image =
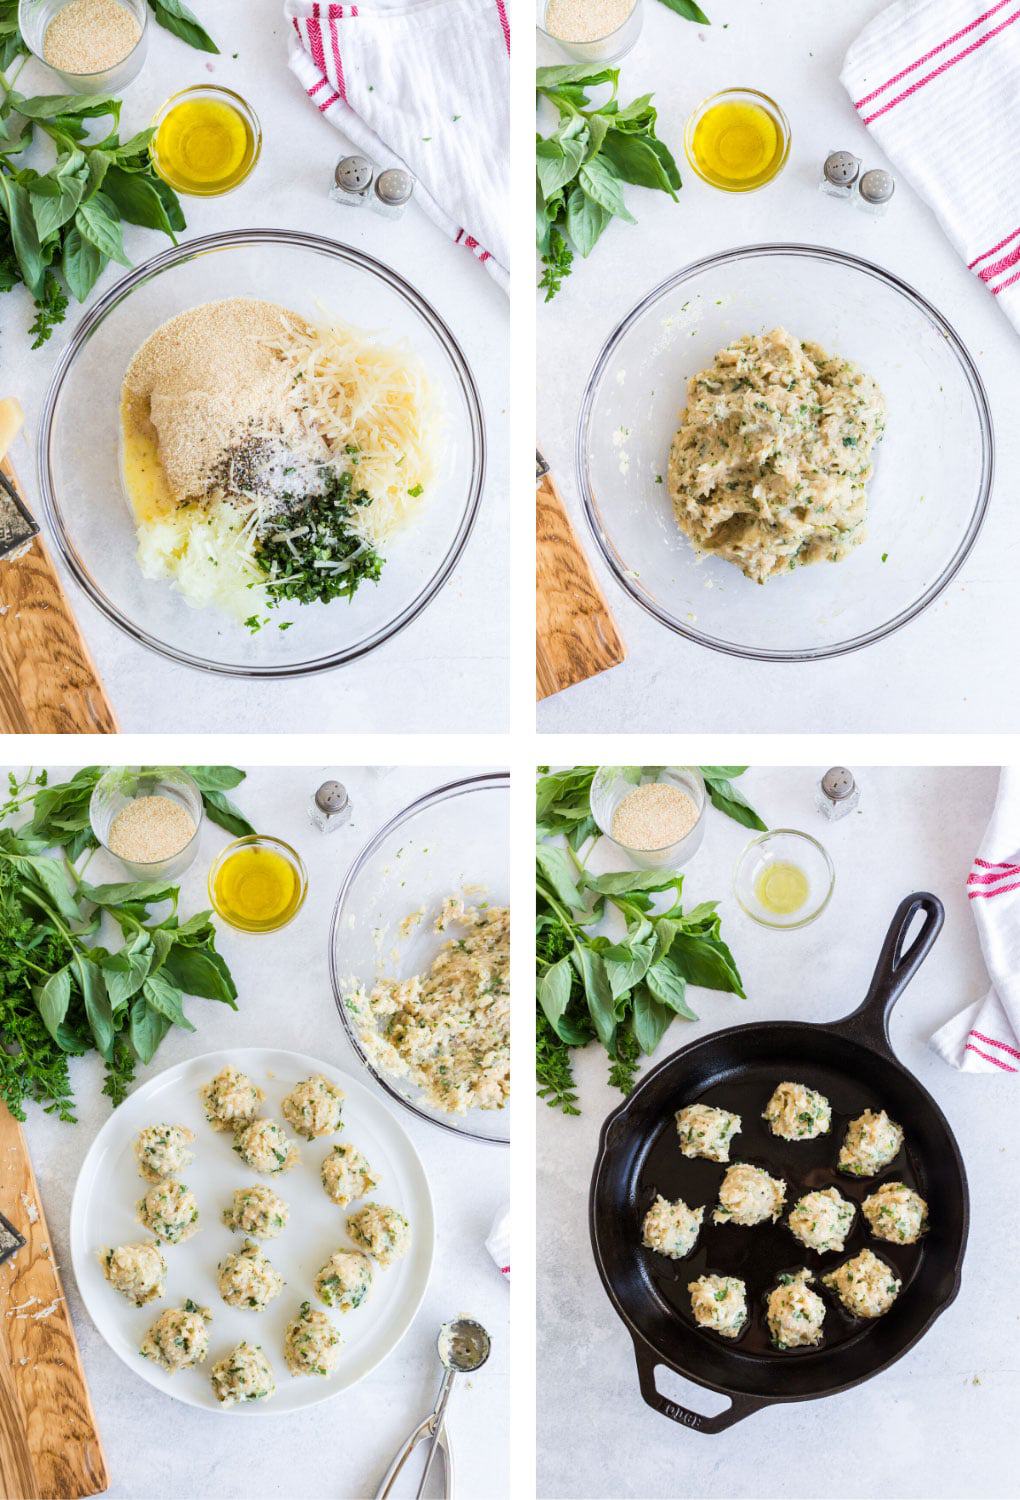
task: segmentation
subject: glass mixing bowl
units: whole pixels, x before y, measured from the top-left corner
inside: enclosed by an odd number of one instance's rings
[[[378,977],[401,979],[427,972],[444,939],[431,925],[446,896],[464,894],[469,903],[485,900],[502,906],[509,902],[509,775],[484,773],[435,788],[392,818],[370,841],[353,862],[342,885],[334,909],[330,942],[330,972],[338,1011],[354,1051],[383,1088],[411,1112],[455,1134],[496,1144],[509,1144],[510,1110],[472,1110],[463,1115],[444,1114],[427,1103],[416,1083],[387,1074],[368,1058],[344,1000],[360,985],[370,989]],[[416,924],[406,920],[421,909],[424,919]]]
[[[627,593],[666,627],[692,640],[732,655],[771,661],[816,659],[843,654],[883,638],[913,618],[943,591],[970,552],[985,516],[993,471],[993,437],[986,394],[969,353],[943,316],[905,283],[873,264],[826,248],[776,244],[741,248],[697,262],[650,291],[613,331],[598,357],[584,393],[576,437],[576,470],[586,517],[608,566]],[[803,567],[758,586],[720,558],[699,557],[674,522],[666,481],[670,447],[690,376],[709,366],[718,350],[747,333],[764,332],[778,325],[858,364],[878,381],[888,404],[886,433],[875,454],[875,472],[869,488],[867,539],[842,562]]]
[[[449,578],[463,551],[478,511],[485,470],[484,426],[474,378],[449,328],[423,298],[394,271],[360,251],[328,239],[284,230],[256,229],[209,235],[184,242],[131,271],[86,313],[56,368],[44,406],[37,451],[46,519],[64,562],[95,605],[132,639],[169,658],[209,672],[252,678],[284,678],[325,670],[362,657],[413,621]],[[425,363],[444,416],[439,473],[415,521],[387,544],[381,579],[362,586],[351,601],[281,608],[277,616],[295,623],[281,632],[273,621],[255,635],[216,610],[195,610],[164,580],[145,580],[135,560],[135,523],[123,488],[120,467],[119,408],[122,379],[131,357],[148,336],[172,315],[197,304],[236,295],[280,302],[313,319],[324,314],[348,318],[388,342],[403,340]]]

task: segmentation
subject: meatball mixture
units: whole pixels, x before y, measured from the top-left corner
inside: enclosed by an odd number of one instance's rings
[[[801,565],[845,558],[864,538],[872,451],[884,432],[885,400],[874,379],[849,361],[777,328],[765,333],[744,335],[720,351],[710,367],[691,377],[669,459],[668,488],[677,524],[699,550],[734,563],[751,580],[759,584]]]
[[[322,1075],[317,1075],[297,1085],[284,1099],[281,1106],[284,1117],[297,1134],[309,1140],[335,1133],[341,1129],[341,1114],[344,1095],[342,1090]]]
[[[869,1109],[849,1124],[838,1160],[839,1169],[849,1174],[860,1177],[875,1175],[892,1162],[903,1144],[904,1134],[902,1128],[888,1117],[884,1110],[876,1113]]]
[[[728,1168],[719,1189],[719,1204],[713,1215],[714,1222],[753,1226],[769,1220],[775,1223],[781,1212],[786,1196],[786,1182],[772,1177],[763,1169],[749,1164],[736,1164]]]
[[[255,1185],[235,1190],[231,1205],[223,1211],[222,1218],[227,1227],[258,1239],[275,1238],[286,1225],[289,1217],[289,1206],[268,1185]]]
[[[209,1123],[217,1130],[234,1130],[240,1125],[254,1119],[265,1096],[262,1090],[245,1075],[229,1064],[223,1068],[210,1082],[201,1089],[200,1094]]]
[[[699,1326],[709,1329],[725,1338],[734,1339],[740,1335],[747,1321],[746,1287],[742,1280],[710,1274],[688,1284],[693,1315]]]
[[[283,1279],[256,1243],[246,1239],[241,1251],[227,1256],[218,1266],[218,1286],[221,1296],[229,1305],[261,1312],[283,1290]]]
[[[768,1102],[762,1115],[773,1134],[787,1140],[813,1139],[828,1132],[831,1124],[831,1107],[828,1100],[821,1094],[797,1083],[785,1082],[779,1084]]]
[[[891,1268],[869,1249],[865,1249],[822,1278],[823,1284],[836,1292],[843,1304],[850,1313],[861,1318],[879,1317],[891,1308],[902,1285]]]
[[[255,1171],[266,1174],[273,1174],[291,1169],[298,1163],[299,1155],[297,1148],[277,1121],[270,1119],[258,1119],[240,1127],[235,1135],[233,1148],[245,1163]]]
[[[344,1207],[356,1199],[366,1197],[378,1184],[372,1174],[367,1160],[358,1148],[350,1144],[337,1144],[322,1162],[321,1172],[322,1183],[327,1196],[340,1207]]]
[[[855,1205],[843,1197],[835,1187],[810,1192],[797,1201],[789,1214],[788,1226],[797,1239],[806,1247],[819,1253],[834,1251],[841,1252],[852,1226],[855,1214]]]
[[[193,1192],[182,1183],[175,1181],[164,1181],[154,1185],[136,1205],[138,1220],[160,1240],[172,1244],[180,1243],[191,1237],[199,1228],[199,1209]]]
[[[699,1157],[718,1162],[728,1162],[731,1138],[741,1130],[741,1116],[714,1107],[695,1103],[682,1109],[676,1113],[676,1122],[681,1152],[686,1157]]]
[[[807,1284],[814,1279],[810,1271],[803,1269],[793,1274],[781,1276],[779,1283],[767,1296],[767,1321],[772,1341],[778,1349],[785,1349],[815,1345],[821,1340],[826,1308],[822,1300]]]
[[[171,1374],[204,1362],[208,1353],[208,1323],[213,1319],[209,1308],[199,1307],[189,1299],[181,1307],[166,1310],[149,1329],[139,1349],[140,1354],[158,1364]]]
[[[363,1208],[348,1216],[346,1222],[348,1232],[352,1240],[383,1266],[388,1266],[391,1262],[404,1256],[411,1245],[411,1232],[408,1220],[392,1208],[370,1202]]]
[[[236,1403],[270,1398],[275,1392],[275,1381],[271,1365],[261,1347],[242,1341],[231,1352],[212,1367],[211,1380],[214,1396],[224,1407]]]
[[[671,1203],[659,1194],[643,1220],[643,1243],[645,1247],[673,1259],[680,1259],[690,1254],[696,1242],[704,1214],[704,1208],[691,1209],[681,1199]]]
[[[287,1366],[292,1374],[327,1376],[332,1373],[339,1357],[340,1336],[325,1313],[311,1308],[308,1301],[301,1303],[298,1315],[287,1325],[284,1341],[284,1353]]]
[[[862,1211],[869,1224],[872,1234],[879,1239],[905,1245],[915,1243],[928,1229],[928,1209],[925,1200],[902,1182],[888,1182],[879,1187],[876,1192],[865,1199],[862,1205]]]
[[[369,1293],[374,1272],[371,1259],[362,1251],[342,1250],[335,1252],[317,1274],[314,1285],[316,1295],[328,1306],[336,1307],[340,1312],[349,1312],[360,1306]]]
[[[157,1245],[148,1241],[102,1250],[99,1255],[104,1275],[113,1288],[138,1306],[163,1297],[165,1293],[167,1266]]]
[[[148,1182],[153,1183],[176,1177],[183,1172],[193,1159],[193,1154],[187,1147],[194,1139],[194,1133],[185,1127],[171,1124],[160,1124],[144,1128],[139,1133],[134,1143],[134,1151],[142,1177]]]

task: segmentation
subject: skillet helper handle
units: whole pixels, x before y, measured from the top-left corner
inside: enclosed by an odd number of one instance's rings
[[[943,926],[945,914],[941,901],[930,892],[916,892],[901,901],[888,930],[866,998],[860,1007],[847,1019],[854,1031],[867,1030],[888,1050],[889,1044],[888,1023],[893,1007],[929,953]],[[918,913],[923,915],[922,925],[905,949],[907,934]]]
[[[635,1340],[634,1347],[642,1397],[651,1408],[671,1420],[699,1432],[713,1435],[723,1431],[769,1404],[766,1400],[741,1394],[732,1394],[730,1408],[713,1416],[707,1416],[694,1412],[663,1396],[656,1388],[655,1381],[656,1358],[646,1346]]]

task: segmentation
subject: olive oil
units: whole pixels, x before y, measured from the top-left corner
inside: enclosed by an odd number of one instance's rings
[[[745,96],[722,99],[710,105],[696,118],[686,143],[692,164],[705,181],[724,190],[737,192],[752,190],[765,184],[778,174],[785,162],[789,146],[789,138],[780,120],[764,104]]]
[[[151,149],[158,172],[176,191],[194,195],[211,196],[230,191],[246,177],[254,164],[258,148],[255,130],[244,111],[224,97],[210,97],[207,92],[188,91],[169,108],[159,123]]]
[[[243,843],[214,867],[210,883],[213,905],[220,916],[234,927],[251,932],[275,931],[288,923],[302,904],[305,891],[301,872],[283,852],[254,843]]]
[[[806,874],[800,867],[788,861],[775,861],[764,866],[755,878],[754,889],[756,897],[763,909],[776,915],[785,916],[794,914],[804,906],[809,896],[809,882]]]

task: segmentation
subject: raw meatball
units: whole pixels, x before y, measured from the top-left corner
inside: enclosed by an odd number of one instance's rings
[[[224,1210],[222,1215],[223,1221],[228,1227],[259,1239],[268,1239],[276,1237],[286,1225],[289,1215],[288,1205],[267,1185],[255,1185],[235,1190],[231,1206]]]
[[[838,1159],[838,1169],[858,1177],[874,1175],[890,1164],[903,1144],[904,1134],[902,1128],[888,1117],[884,1110],[878,1113],[868,1110],[850,1123]]]
[[[643,1245],[648,1248],[673,1259],[679,1259],[688,1255],[694,1247],[702,1222],[704,1209],[700,1207],[692,1210],[681,1199],[671,1203],[659,1194],[643,1220]]]
[[[322,1075],[316,1075],[306,1081],[299,1083],[282,1101],[281,1112],[297,1134],[309,1140],[335,1133],[342,1128],[341,1120],[342,1102],[345,1096],[342,1090]]]
[[[741,1130],[741,1116],[713,1107],[698,1103],[679,1110],[675,1116],[681,1151],[685,1157],[699,1157],[718,1162],[728,1162],[730,1145],[733,1136]]]
[[[807,1284],[814,1279],[812,1273],[805,1268],[795,1273],[781,1276],[779,1285],[770,1292],[767,1301],[767,1322],[773,1342],[778,1349],[785,1349],[815,1345],[821,1340],[826,1308],[823,1301]]]
[[[797,1239],[808,1248],[820,1253],[831,1251],[841,1252],[854,1220],[855,1210],[854,1204],[844,1198],[835,1187],[809,1192],[795,1204],[789,1215],[788,1226]]]
[[[154,1185],[136,1205],[137,1216],[140,1222],[160,1240],[172,1244],[180,1243],[191,1237],[199,1228],[199,1209],[193,1192],[180,1181],[164,1181]]]
[[[835,1291],[849,1312],[861,1318],[875,1318],[887,1312],[894,1302],[902,1284],[891,1268],[869,1250],[865,1249],[822,1278],[823,1284]]]
[[[768,1124],[773,1134],[787,1140],[812,1139],[827,1133],[831,1125],[831,1105],[823,1095],[797,1083],[785,1082],[779,1084],[767,1104],[762,1116]]]
[[[316,1294],[326,1305],[335,1307],[342,1312],[353,1311],[366,1299],[371,1286],[374,1272],[371,1259],[360,1251],[338,1250],[320,1270],[316,1277],[314,1285]]]
[[[158,1246],[150,1242],[140,1242],[98,1252],[104,1275],[112,1287],[138,1306],[163,1297],[165,1293],[167,1266]]]
[[[688,1285],[694,1317],[699,1326],[707,1328],[728,1339],[738,1338],[747,1321],[746,1287],[742,1280],[712,1274],[703,1276]]]
[[[376,1259],[382,1266],[388,1266],[393,1260],[401,1258],[407,1253],[411,1243],[411,1231],[407,1220],[394,1209],[370,1201],[364,1208],[348,1216],[346,1222],[348,1232],[354,1242]]]
[[[218,1288],[225,1302],[233,1306],[262,1312],[271,1300],[279,1294],[284,1285],[283,1279],[255,1242],[246,1240],[241,1251],[227,1256],[218,1266]]]
[[[204,1362],[208,1352],[208,1324],[213,1316],[208,1308],[200,1307],[188,1298],[182,1307],[166,1310],[150,1328],[139,1350],[140,1354],[160,1365],[171,1374]]]
[[[713,1215],[714,1222],[753,1226],[769,1220],[774,1222],[779,1216],[786,1198],[786,1182],[772,1177],[763,1169],[749,1164],[735,1164],[728,1169],[719,1188],[719,1204]]]
[[[217,1130],[234,1130],[241,1124],[251,1121],[256,1116],[265,1093],[247,1077],[233,1066],[227,1065],[199,1091],[209,1123]]]
[[[337,1205],[344,1207],[352,1201],[364,1197],[378,1185],[377,1180],[373,1177],[367,1160],[358,1148],[350,1144],[337,1144],[324,1159],[321,1169],[322,1184],[327,1196]]]
[[[270,1119],[258,1119],[240,1127],[235,1135],[233,1148],[247,1165],[257,1172],[272,1174],[289,1170],[297,1164],[299,1159],[298,1150],[277,1121]]]
[[[862,1210],[874,1236],[879,1239],[900,1244],[914,1244],[928,1229],[928,1211],[926,1201],[902,1182],[887,1182],[863,1201]]]
[[[193,1154],[186,1147],[196,1138],[191,1130],[179,1125],[160,1124],[144,1128],[139,1133],[134,1144],[134,1151],[138,1161],[140,1174],[151,1183],[172,1178],[183,1172],[193,1159]]]
[[[287,1326],[284,1342],[285,1361],[291,1374],[328,1376],[334,1368],[339,1357],[340,1336],[324,1312],[312,1309],[306,1300],[301,1305],[298,1315]]]
[[[275,1381],[271,1365],[261,1347],[242,1341],[231,1352],[212,1367],[211,1380],[214,1396],[225,1407],[237,1402],[247,1402],[271,1397],[275,1392]]]

